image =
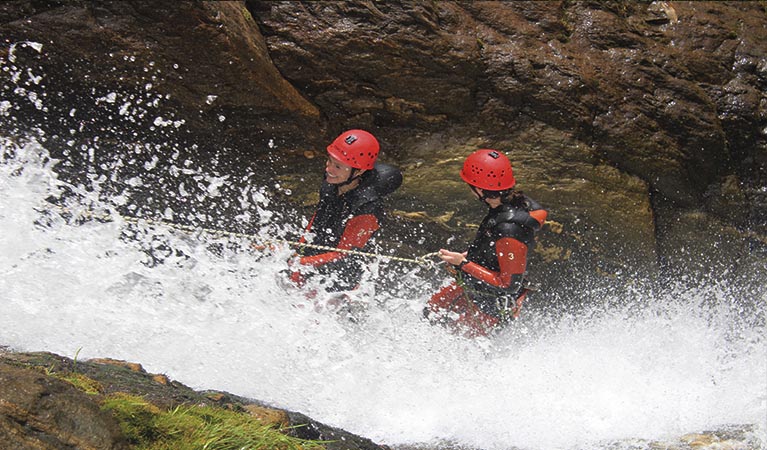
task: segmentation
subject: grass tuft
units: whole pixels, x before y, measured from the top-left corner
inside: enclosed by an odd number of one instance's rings
[[[253,449],[310,450],[325,449],[321,442],[298,439],[291,437],[247,414],[209,406],[180,406],[168,411],[163,411],[140,397],[122,393],[117,393],[105,397],[102,408],[112,413],[118,420],[124,433],[134,448],[144,450],[210,449],[223,450]]]
[[[96,395],[103,392],[103,387],[99,382],[80,373],[74,373],[62,374],[54,373],[52,376],[68,382],[87,394],[92,395]]]

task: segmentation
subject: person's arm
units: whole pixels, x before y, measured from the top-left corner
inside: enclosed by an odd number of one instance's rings
[[[499,262],[500,270],[496,272],[486,268],[474,262],[461,262],[458,267],[464,272],[484,282],[497,287],[504,288],[518,287],[518,284],[522,282],[522,278],[526,268],[526,262],[527,246],[518,240],[510,237],[504,237],[495,242],[496,254]]]
[[[542,209],[541,209],[530,210],[529,215],[535,219],[540,225],[542,227],[546,220],[548,214],[546,210]]]
[[[371,214],[365,214],[350,218],[345,227],[337,248],[344,250],[350,250],[354,248],[363,248],[372,236],[379,228],[379,224],[375,215]],[[301,257],[299,261],[300,265],[308,265],[316,267],[341,259],[347,255],[346,253],[331,251],[307,257]]]
[[[312,216],[305,230],[305,234],[311,232],[312,226],[315,218],[317,214],[317,212],[315,212]],[[298,242],[302,244],[306,242],[306,238],[304,233],[300,238]]]

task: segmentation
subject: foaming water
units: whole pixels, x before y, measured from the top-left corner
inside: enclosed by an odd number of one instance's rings
[[[365,306],[353,321],[335,309],[276,282],[289,256],[288,248],[264,255],[245,250],[249,242],[188,233],[157,225],[126,223],[117,216],[111,221],[78,219],[83,205],[110,213],[112,206],[95,199],[69,201],[64,212],[46,202],[68,187],[55,174],[55,163],[35,141],[21,147],[6,140],[0,169],[0,291],[2,295],[0,343],[22,351],[44,350],[78,358],[111,357],[140,362],[151,372],[160,372],[196,388],[225,390],[305,413],[315,419],[391,445],[441,440],[483,449],[607,447],[609,442],[636,439],[660,439],[731,424],[756,424],[763,440],[767,397],[763,298],[743,299],[720,286],[689,290],[671,288],[651,298],[625,294],[624,307],[598,308],[582,315],[561,317],[531,314],[493,339],[468,340],[450,334],[419,319],[428,293],[415,288],[410,295],[368,290],[355,299]],[[746,312],[742,304],[759,305]]]

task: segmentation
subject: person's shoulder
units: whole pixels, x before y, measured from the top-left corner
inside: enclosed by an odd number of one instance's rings
[[[525,207],[528,211],[534,211],[541,210],[545,211],[545,210],[541,204],[527,195],[523,195]]]
[[[389,195],[401,186],[403,179],[401,171],[397,168],[389,164],[379,162],[375,164],[371,174],[372,175],[370,185],[373,186],[376,192],[380,196]]]
[[[374,213],[381,209],[381,197],[373,186],[361,186],[348,193],[348,201],[352,215],[358,215]]]
[[[379,207],[383,197],[390,194],[400,187],[402,180],[402,175],[399,169],[388,164],[382,163],[376,163],[375,167],[370,171],[364,174],[359,187],[349,192],[348,196],[348,200],[354,215],[359,210],[372,211]]]
[[[493,231],[495,234],[496,238],[502,238],[507,237],[516,239],[528,245],[533,239],[535,235],[535,229],[517,222],[509,221],[511,222],[503,222],[499,223],[494,227]]]
[[[523,227],[536,231],[542,226],[537,219],[531,215],[527,208],[509,205],[502,205],[502,210],[497,215],[495,220],[496,224],[494,228],[498,231],[506,231],[514,229],[514,227]]]
[[[524,198],[525,208],[528,213],[532,219],[534,219],[536,223],[531,222],[531,226],[537,231],[541,228],[546,221],[548,214],[548,210],[544,209],[539,203],[528,196],[525,195]]]

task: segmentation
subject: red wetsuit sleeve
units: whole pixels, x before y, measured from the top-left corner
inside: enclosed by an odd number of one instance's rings
[[[311,218],[305,230],[307,233],[311,231],[314,219],[315,219],[317,213],[315,212]],[[306,241],[305,235],[302,235],[299,240],[299,243],[305,243]]]
[[[369,214],[352,217],[347,223],[337,248],[344,250],[349,250],[353,248],[362,248],[379,228],[378,220],[374,215]],[[347,253],[335,252],[332,251],[311,256],[305,256],[300,258],[299,262],[303,265],[320,266],[345,257]]]
[[[539,210],[534,210],[529,212],[529,215],[535,219],[537,221],[538,221],[541,226],[545,223],[547,216],[547,211],[543,209],[537,209]]]
[[[499,261],[500,271],[496,272],[488,269],[474,262],[469,262],[462,267],[462,271],[480,280],[496,287],[507,288],[511,286],[513,276],[523,274],[526,267],[526,260],[527,246],[518,240],[510,237],[506,237],[499,239],[496,243],[496,255]]]

